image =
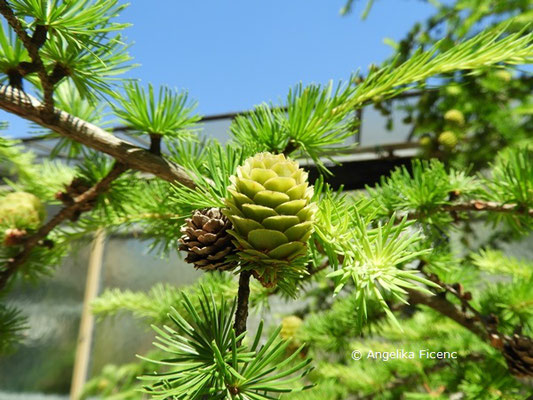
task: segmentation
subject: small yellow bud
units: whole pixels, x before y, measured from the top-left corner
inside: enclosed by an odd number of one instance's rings
[[[99,391],[103,391],[108,389],[111,383],[107,378],[103,378],[98,381],[98,389]]]
[[[447,121],[455,124],[459,126],[463,125],[465,121],[464,116],[462,112],[456,109],[450,109],[445,113],[444,118]]]
[[[512,78],[512,74],[509,71],[505,70],[497,70],[494,75],[499,79],[505,82],[510,82]]]
[[[432,141],[432,139],[428,136],[423,136],[425,137],[421,137],[419,141],[420,146],[425,147],[429,147],[431,145]]]
[[[45,209],[43,204],[39,198],[32,194],[24,192],[14,192],[8,194],[0,199],[0,224],[5,225],[11,228],[16,228],[25,229],[23,228],[35,229],[39,228],[42,224],[45,218]]]
[[[451,84],[447,86],[445,90],[448,95],[453,96],[457,96],[462,93],[462,89],[460,85],[456,83],[451,83]]]
[[[440,144],[450,149],[454,148],[457,145],[458,141],[457,137],[454,132],[450,131],[444,131],[439,135],[438,140]]]
[[[282,328],[280,334],[282,338],[286,340],[294,338],[298,330],[301,326],[303,324],[303,320],[296,316],[290,316],[283,318],[282,323],[281,322]]]

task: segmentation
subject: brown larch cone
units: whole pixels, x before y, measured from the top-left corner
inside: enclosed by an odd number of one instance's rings
[[[196,268],[207,270],[226,270],[233,267],[227,256],[234,252],[235,248],[232,242],[232,238],[227,231],[232,225],[228,218],[222,214],[221,210],[217,208],[207,208],[200,210],[196,210],[193,214],[191,218],[186,219],[186,224],[182,227],[181,231],[183,235],[180,239],[180,244],[179,249],[188,253],[185,261],[194,264]]]
[[[511,374],[522,380],[533,382],[533,339],[515,333],[512,337],[505,337],[503,350],[503,354],[505,358]]]

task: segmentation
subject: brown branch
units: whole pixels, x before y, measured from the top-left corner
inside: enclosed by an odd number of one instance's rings
[[[246,331],[247,320],[248,314],[248,305],[249,301],[250,289],[249,283],[252,272],[247,270],[240,272],[238,293],[237,302],[237,307],[235,315],[234,327],[235,335],[238,336]]]
[[[478,336],[485,341],[489,339],[486,331],[478,325],[478,321],[477,318],[471,318],[464,313],[454,304],[449,301],[444,297],[438,295],[430,296],[413,289],[406,289],[409,296],[409,302],[412,304],[421,304],[429,307],[455,321]]]
[[[27,75],[31,73],[37,72],[38,70],[34,63],[25,61],[21,61],[16,67],[13,67],[6,71],[8,78],[9,85],[17,89],[23,90],[23,78]]]
[[[49,79],[50,83],[54,86],[59,83],[62,79],[68,76],[69,72],[68,68],[64,66],[60,63],[56,63],[50,75],[49,74]]]
[[[16,69],[18,68],[11,68],[6,71],[6,73],[8,77],[8,81],[9,85],[17,89],[22,90],[23,90],[23,75]]]
[[[0,91],[0,108],[25,119],[34,122],[63,136],[76,141],[94,149],[110,155],[120,163],[130,168],[149,173],[171,182],[178,182],[191,188],[195,187],[194,182],[184,169],[180,166],[151,153],[126,141],[119,139],[103,129],[60,110],[54,109],[54,118],[45,120],[40,111],[41,104],[37,99],[18,90],[7,86],[1,86]]]
[[[509,368],[510,373],[519,377],[525,374],[530,378],[533,365],[530,361],[533,350],[533,340],[528,337],[515,334],[512,338],[506,335],[502,335],[497,329],[498,321],[497,317],[491,314],[487,316],[483,315],[470,304],[471,292],[464,292],[460,284],[451,285],[444,283],[435,275],[428,274],[423,271],[425,262],[421,260],[417,269],[426,275],[429,279],[438,284],[445,291],[434,295],[428,295],[415,289],[405,288],[409,297],[408,304],[422,304],[453,320],[476,335],[482,340],[496,349],[500,350],[505,358]],[[461,308],[454,304],[445,297],[447,292],[458,298],[461,303]],[[327,262],[316,270],[321,270],[327,266]],[[467,315],[468,310],[473,316]]]
[[[523,214],[526,214],[533,217],[533,209],[528,209],[515,204],[501,204],[496,202],[479,200],[473,200],[463,203],[457,203],[443,206],[440,208],[444,211],[452,212],[467,211],[478,211],[501,212],[511,212]]]
[[[442,205],[436,208],[431,212],[449,212],[454,214],[458,212],[470,212],[468,211],[479,212],[512,213],[527,215],[533,218],[533,208],[526,208],[516,204],[503,204],[491,201],[479,200],[469,200],[471,201]],[[415,211],[416,212],[410,212],[407,217],[411,220],[419,218],[419,213]],[[456,219],[459,220],[459,216],[455,215]]]
[[[486,333],[481,338],[488,342],[491,346],[501,351],[507,363],[510,373],[516,376],[523,376],[520,374],[525,374],[530,377],[533,376],[533,364],[529,361],[533,352],[533,340],[528,337],[515,334],[511,337],[505,335],[498,331],[498,317],[492,314],[485,316],[471,305],[472,296],[470,292],[464,292],[462,285],[458,283],[451,285],[444,283],[434,274],[429,274],[425,272],[420,268],[423,273],[431,280],[441,286],[445,291],[438,297],[447,301],[443,294],[449,293],[456,297],[461,303],[461,314],[471,327],[477,326]],[[524,355],[527,347],[531,353]],[[473,313],[473,317],[467,316],[467,312]],[[515,332],[520,332],[522,328],[519,326]],[[458,314],[460,311],[454,306]],[[462,323],[456,319],[458,323]],[[436,307],[435,310],[439,311]]]
[[[6,20],[23,44],[28,51],[31,58],[35,62],[42,65],[42,61],[39,56],[38,52],[38,47],[34,44],[31,38],[23,27],[19,19],[15,15],[13,11],[6,0],[0,0],[0,12],[6,19]]]
[[[8,23],[26,48],[41,82],[43,90],[44,103],[41,105],[44,112],[44,118],[48,119],[52,117],[54,109],[53,93],[54,85],[50,81],[44,64],[40,56],[39,51],[46,39],[48,28],[43,25],[38,25],[35,30],[33,37],[30,37],[22,25],[20,20],[16,16],[6,0],[0,0],[0,12],[6,19]]]
[[[461,283],[456,283],[452,285],[443,282],[436,274],[428,273],[424,271],[423,267],[426,263],[422,263],[422,265],[419,269],[427,278],[441,287],[445,292],[449,293],[455,297],[460,301],[462,308],[463,313],[467,310],[475,316],[476,320],[482,323],[486,331],[488,332],[491,330],[485,324],[485,319],[480,313],[480,312],[471,305],[470,300],[472,300],[472,296],[471,292],[464,292]]]
[[[458,323],[501,352],[507,363],[509,371],[512,375],[520,377],[530,377],[533,370],[531,362],[531,356],[527,354],[527,350],[531,355],[533,352],[533,340],[525,336],[515,335],[512,337],[499,333],[497,329],[497,318],[491,315],[487,318],[480,315],[476,310],[475,317],[468,317],[465,312],[452,303],[447,300],[443,295],[429,296],[411,289],[407,289],[409,296],[409,302],[412,304],[422,304],[427,306]]]
[[[44,25],[37,25],[34,32],[33,36],[31,38],[31,43],[36,49],[40,49],[44,44],[46,42],[48,31],[48,27]]]
[[[314,275],[320,272],[329,267],[329,261],[326,260],[326,261],[316,268],[311,270],[309,273],[310,274],[306,276],[302,279],[308,279],[312,277]]]
[[[285,148],[281,153],[285,155],[286,156],[288,156],[299,148],[299,144],[292,139],[290,139],[287,144]]]
[[[17,69],[17,70],[22,77],[23,77],[31,73],[34,73],[38,71],[38,69],[35,65],[34,63],[25,61],[23,61],[18,64]]]
[[[34,234],[25,239],[23,243],[23,248],[20,253],[9,261],[0,272],[0,291],[6,286],[9,279],[16,271],[18,267],[24,263],[29,257],[33,248],[38,245],[56,227],[64,221],[72,217],[78,212],[82,210],[86,204],[95,199],[102,193],[108,190],[112,182],[122,174],[127,168],[125,165],[116,163],[107,175],[100,181],[77,197],[73,199],[73,203],[62,209],[48,222],[44,225]]]
[[[162,135],[153,133],[152,133],[148,136],[150,136],[150,146],[149,151],[154,154],[160,156],[161,154],[161,147]]]

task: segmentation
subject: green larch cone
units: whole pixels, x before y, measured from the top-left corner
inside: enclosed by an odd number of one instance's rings
[[[23,192],[13,192],[15,193],[10,193],[0,199],[0,225],[1,225],[7,228],[30,229],[34,230],[40,227],[44,221],[46,215],[45,208],[40,199],[31,193]]]
[[[247,159],[242,166],[238,167],[236,175],[231,178],[232,185],[228,189],[227,207],[224,211],[233,224],[233,229],[228,231],[235,239],[234,243],[238,249],[240,258],[255,266],[254,275],[266,286],[273,286],[277,280],[280,267],[287,266],[307,253],[307,242],[313,230],[313,221],[316,205],[312,203],[313,189],[307,182],[308,175],[298,164],[281,154],[261,153]]]

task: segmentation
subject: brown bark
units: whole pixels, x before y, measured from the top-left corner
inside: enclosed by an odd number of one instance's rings
[[[464,313],[454,304],[449,301],[444,297],[440,295],[429,296],[416,290],[410,289],[406,289],[409,296],[409,304],[422,304],[427,306],[455,321],[481,338],[482,340],[487,341],[488,337],[487,332],[479,324],[477,319],[469,317]]]
[[[451,204],[442,207],[442,210],[451,212],[456,211],[479,211],[502,212],[514,212],[520,214],[525,214],[533,217],[533,209],[529,209],[523,208],[515,204],[501,204],[496,202],[479,200],[473,200],[463,203]]]
[[[235,320],[234,325],[235,335],[238,336],[246,331],[248,312],[248,305],[250,292],[250,288],[249,284],[252,271],[241,271],[239,279],[239,285],[237,303],[237,307],[235,315]]]

